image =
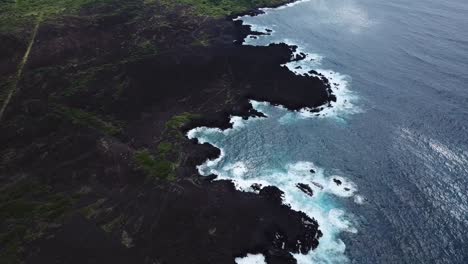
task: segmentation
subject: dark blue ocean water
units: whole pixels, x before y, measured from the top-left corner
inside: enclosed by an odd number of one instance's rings
[[[247,41],[251,45],[266,45],[272,42],[289,42],[297,45],[310,56],[300,63],[304,68],[322,69],[340,84],[336,94],[344,103],[335,105],[335,110],[321,117],[311,117],[263,104],[255,106],[269,116],[265,119],[252,119],[246,122],[237,121],[235,129],[224,131],[213,129],[199,129],[192,134],[223,149],[223,157],[199,168],[206,173],[213,172],[236,181],[240,188],[249,191],[248,186],[254,182],[277,185],[285,191],[285,201],[295,209],[302,210],[318,220],[325,234],[317,251],[306,256],[297,255],[298,263],[464,263],[468,263],[468,0],[311,0],[287,7],[268,11],[265,15],[241,19],[259,30],[267,28],[274,30],[271,35]],[[307,197],[294,187],[297,182],[317,183],[315,198]],[[332,182],[332,178],[340,178],[351,191],[346,191]],[[316,170],[315,175],[309,172],[310,168]]]

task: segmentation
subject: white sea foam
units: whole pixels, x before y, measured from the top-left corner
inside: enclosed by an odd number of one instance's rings
[[[298,262],[303,264],[318,263],[345,263],[347,259],[344,253],[345,245],[338,235],[342,232],[358,232],[349,216],[334,203],[332,197],[351,198],[358,202],[363,200],[362,196],[358,195],[356,185],[346,178],[339,175],[327,175],[324,169],[320,168],[309,162],[300,162],[288,164],[283,169],[279,168],[263,171],[255,171],[255,167],[250,169],[247,161],[240,161],[233,163],[223,163],[227,158],[224,150],[218,146],[221,150],[221,156],[214,160],[209,160],[198,167],[200,174],[204,175],[217,174],[219,179],[228,179],[233,181],[238,190],[255,192],[251,185],[256,184],[263,186],[275,185],[284,192],[284,203],[289,205],[293,210],[302,211],[311,217],[316,219],[323,234],[319,241],[319,247],[306,255],[294,254]],[[197,128],[188,132],[191,138],[196,137],[202,142],[208,142],[214,145],[210,140],[210,133],[215,133],[219,136],[226,137],[237,131],[233,129],[222,130],[210,128]],[[297,187],[298,182],[307,184],[313,189],[313,196],[311,197],[301,191]],[[269,107],[267,103],[252,101],[257,110],[263,107]],[[242,119],[243,127],[250,121]]]
[[[304,8],[308,8],[306,2],[314,2],[309,6],[313,5],[313,9],[309,9],[311,14],[314,18],[313,23],[318,26],[323,25],[333,25],[334,27],[343,29],[352,34],[360,34],[374,25],[379,24],[376,20],[371,18],[365,8],[354,0],[337,1],[323,0],[304,0],[300,1],[296,1],[292,3],[275,8],[264,8],[260,9],[265,13],[258,16],[266,15],[277,12],[281,12],[280,10],[292,7],[298,5],[304,5]],[[256,25],[251,29],[260,29],[258,32],[266,33],[261,26]],[[245,20],[250,16],[245,16],[234,19],[237,20]]]
[[[228,135],[231,131],[238,130],[244,127],[248,123],[254,122],[262,119],[266,117],[251,117],[247,119],[243,119],[242,117],[236,116],[230,116],[230,123],[232,124],[232,128],[222,130],[218,128],[208,127],[199,127],[192,129],[188,131],[186,136],[190,139],[197,139],[200,144],[208,143],[207,135],[214,134],[221,134]],[[253,106],[260,107],[263,103],[251,100],[250,102]]]
[[[244,162],[235,162],[237,163],[227,165],[225,170],[229,170],[235,178],[239,178],[243,176],[248,172],[248,168],[246,166]]]
[[[250,103],[254,109],[261,112],[267,117],[268,117],[268,114],[263,110],[266,106],[267,107],[271,105],[267,102],[264,102],[252,100],[250,100]]]
[[[223,165],[219,162],[226,158],[224,149],[218,159],[207,162],[198,167],[201,175],[217,174],[219,179],[227,179],[232,180],[238,190],[250,192],[257,192],[251,185],[256,184],[263,186],[276,186],[284,192],[283,201],[294,210],[305,212],[309,216],[316,219],[323,234],[319,241],[319,247],[305,255],[298,254],[294,255],[299,263],[342,263],[347,261],[345,254],[345,245],[337,235],[342,232],[357,233],[353,219],[333,203],[333,197],[351,198],[355,200],[363,200],[362,196],[358,195],[356,185],[345,177],[336,175],[327,175],[323,169],[316,166],[310,162],[299,162],[288,164],[282,169],[277,168],[248,174],[251,170],[246,162],[227,163]],[[314,192],[311,197],[297,188],[298,183],[308,184]],[[232,130],[223,135],[227,137]],[[210,129],[205,127],[205,131]],[[335,180],[339,180],[339,185]]]
[[[187,137],[192,138],[197,138],[201,144],[207,142],[221,149],[221,155],[216,159],[207,161],[198,167],[200,174],[205,175],[216,174],[219,179],[227,179],[232,180],[238,190],[250,192],[258,192],[252,185],[254,184],[264,186],[275,185],[284,192],[283,202],[289,205],[293,210],[302,211],[317,221],[323,234],[319,241],[319,247],[305,255],[301,254],[293,254],[299,264],[324,263],[344,263],[349,261],[344,253],[346,246],[338,236],[343,232],[357,233],[356,224],[351,215],[340,209],[337,203],[338,199],[353,199],[355,203],[361,204],[365,201],[364,197],[358,194],[357,186],[351,180],[339,175],[329,175],[325,169],[317,167],[311,162],[301,161],[287,164],[282,168],[273,168],[258,170],[246,160],[230,162],[224,149],[216,143],[220,137],[228,137],[233,133],[243,129],[251,122],[256,122],[265,119],[260,117],[252,118],[245,120],[239,117],[232,117],[230,121],[233,125],[231,129],[222,130],[215,128],[196,128],[188,132]],[[286,113],[277,121],[286,124],[297,119],[330,117],[339,118],[360,111],[355,105],[356,97],[349,89],[350,77],[333,71],[322,68],[323,57],[310,51],[304,50],[292,40],[285,39],[278,41],[297,47],[292,57],[299,55],[304,58],[281,65],[298,75],[306,75],[328,79],[332,93],[336,96],[336,102],[332,102],[317,109],[303,109],[299,111],[289,111],[281,106],[275,106]],[[255,24],[250,22],[249,24],[254,31],[265,33],[266,35],[246,38],[245,45],[258,45],[263,40],[277,33],[273,30],[264,26]],[[244,258],[235,258],[237,264],[266,263],[263,255],[249,255]],[[272,107],[268,102],[251,101],[252,107],[268,116],[268,109]],[[308,184],[313,191],[313,195],[309,196],[297,187],[299,183]],[[283,9],[309,0],[296,2],[276,9]],[[267,13],[273,10],[266,7],[263,11]],[[242,16],[236,19],[242,20]]]
[[[365,198],[363,196],[359,195],[355,195],[354,198],[354,202],[361,205],[364,204],[365,200]]]
[[[298,60],[294,60],[282,65],[297,75],[301,75],[314,76],[320,78],[326,78],[328,81],[333,95],[336,95],[336,101],[332,101],[329,105],[325,105],[321,106],[317,109],[304,108],[297,112],[299,114],[298,118],[328,117],[341,119],[351,114],[355,114],[361,112],[361,110],[356,104],[358,98],[355,93],[349,90],[351,78],[348,76],[329,69],[323,69],[322,66],[323,56],[303,49],[295,41],[288,39],[284,39],[274,43],[283,43],[297,47],[292,56],[294,58],[298,55],[303,55],[305,58]],[[258,39],[248,39],[244,45],[256,45]],[[258,26],[253,26],[254,29],[265,31],[266,28]],[[314,70],[317,74],[310,72]],[[259,36],[260,39],[265,36]],[[321,110],[318,112],[315,110]]]
[[[245,120],[239,117],[231,117],[233,128],[222,130],[215,128],[196,128],[188,132],[188,138],[196,138],[202,143],[208,142],[221,149],[221,155],[217,159],[209,160],[198,167],[200,174],[205,175],[215,174],[220,179],[228,179],[233,181],[237,189],[244,191],[256,192],[252,188],[252,184],[259,184],[263,186],[275,185],[284,192],[284,203],[290,205],[293,210],[305,212],[309,216],[317,220],[323,235],[319,240],[319,247],[306,255],[298,254],[293,254],[297,261],[302,264],[321,263],[344,263],[348,261],[344,253],[346,246],[339,237],[340,232],[356,233],[357,229],[350,215],[341,210],[333,201],[332,197],[351,198],[358,204],[362,204],[364,198],[357,194],[357,186],[349,180],[342,176],[336,175],[327,176],[323,169],[316,167],[310,162],[300,162],[289,164],[283,170],[257,171],[249,166],[248,161],[223,164],[226,158],[225,151],[209,139],[217,136],[226,137],[232,133],[244,128],[250,123],[265,119],[260,117],[252,118]],[[307,109],[295,112],[289,111],[281,106],[274,106],[283,110],[286,114],[278,122],[285,122],[296,119],[311,118],[336,117],[345,112],[356,109],[349,102],[346,77],[331,71],[315,69],[329,80],[332,85],[332,89],[338,100],[330,105],[332,107],[325,107],[318,112],[312,112]],[[251,101],[252,107],[268,116],[268,108],[272,106],[267,102]],[[307,183],[314,191],[312,198],[297,188],[297,183]],[[320,56],[314,56],[315,62],[319,64]],[[341,181],[339,186],[333,179]],[[310,173],[311,168],[316,172]],[[292,68],[292,64],[285,67]],[[251,172],[256,172],[253,177]],[[307,70],[306,65],[302,68]]]
[[[356,104],[358,97],[353,91],[349,89],[351,79],[349,76],[327,69],[321,68],[323,57],[318,54],[310,53],[298,47],[293,54],[293,57],[301,53],[306,56],[300,60],[295,60],[287,63],[281,66],[287,67],[291,71],[298,75],[314,76],[320,78],[325,77],[329,82],[332,93],[336,97],[336,101],[332,101],[329,105],[325,105],[321,106],[317,109],[304,108],[296,112],[299,118],[321,118],[328,117],[342,119],[349,115],[359,113],[362,111]],[[280,42],[282,42],[292,46],[297,46],[293,41],[286,39]],[[316,74],[310,72],[312,71],[318,72]],[[313,110],[321,110],[318,112]]]
[[[301,41],[297,41],[292,39],[278,37],[279,32],[276,32],[273,27],[257,24],[248,16],[235,18],[252,27],[252,31],[259,32],[265,34],[251,38],[248,36],[245,40],[244,45],[251,45],[255,46],[268,45],[272,43],[283,43],[297,47],[293,54],[293,59],[298,55],[306,55],[303,59],[292,61],[282,65],[298,75],[306,75],[320,77],[324,76],[329,81],[331,90],[336,97],[336,101],[324,106],[319,107],[320,112],[312,111],[318,109],[311,109],[305,108],[299,111],[299,118],[324,117],[329,117],[342,119],[351,114],[355,114],[362,111],[356,105],[358,97],[349,89],[351,78],[348,76],[329,69],[323,69],[322,64],[324,57],[310,50],[303,48],[308,45],[302,45]],[[359,31],[363,28],[372,24],[365,11],[352,1],[346,1],[344,4],[336,6],[332,3],[320,1],[315,1],[314,5],[324,12],[332,12],[334,23],[341,23],[352,26],[351,31]],[[282,9],[308,2],[311,0],[299,1],[277,8],[265,8],[261,10],[266,13],[259,16]],[[312,70],[319,74],[310,73]]]
[[[276,7],[272,7],[274,8],[268,7],[260,8],[261,12],[262,10],[265,15],[271,11],[279,10],[291,7],[307,2],[312,1],[310,0],[300,0],[292,2]],[[241,20],[246,16],[241,16],[234,19],[235,20]],[[262,15],[264,14],[259,14]]]
[[[235,258],[235,262],[238,264],[266,264],[265,258],[263,254],[248,254],[246,255],[248,256]]]

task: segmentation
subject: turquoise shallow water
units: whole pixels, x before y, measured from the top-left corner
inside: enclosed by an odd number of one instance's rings
[[[318,250],[306,256],[295,256],[300,263],[340,263],[347,261],[354,263],[468,263],[468,234],[468,130],[468,2],[464,0],[417,0],[413,1],[391,0],[311,0],[287,7],[268,11],[265,15],[241,19],[258,30],[273,29],[272,35],[247,40],[247,45],[266,45],[272,42],[286,42],[298,45],[301,50],[310,54],[306,59],[289,67],[301,65],[303,70],[320,69],[339,85],[334,89],[340,101],[317,117],[293,112],[263,104],[255,104],[256,108],[267,114],[269,118],[260,118],[242,122],[236,119],[236,128],[224,132],[214,129],[198,129],[190,135],[222,148],[224,153],[220,159],[201,166],[202,172],[215,174],[237,181],[239,188],[250,191],[248,187],[252,182],[277,185],[285,191],[285,201],[295,209],[302,210],[318,220],[324,233]],[[298,182],[316,183],[314,199],[306,196],[294,186]],[[333,177],[342,180],[345,185],[338,186],[333,182]],[[313,167],[315,174],[308,172]],[[344,191],[346,185],[351,191]]]

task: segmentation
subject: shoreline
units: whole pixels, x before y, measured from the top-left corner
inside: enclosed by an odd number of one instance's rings
[[[304,101],[298,100],[294,102],[294,98],[288,99],[284,97],[280,99],[270,95],[262,95],[258,94],[250,96],[248,101],[252,100],[262,102],[266,102],[273,106],[279,106],[295,112],[303,110],[311,113],[320,112],[326,107],[330,107],[330,102],[336,102],[336,97],[333,93],[330,82],[324,75],[312,70],[309,75],[294,74],[299,78],[303,77],[320,80],[328,94],[328,98],[321,103],[312,106]],[[219,129],[222,131],[226,131],[230,129],[235,129],[231,117],[239,117],[245,120],[255,117],[263,117],[268,118],[264,114],[255,110],[249,102],[248,106],[243,105],[242,110],[235,114],[229,113],[229,124],[223,123],[219,123],[208,120],[198,120],[189,124],[183,128],[184,134],[192,141],[197,144],[208,145],[220,152],[215,158],[207,158],[204,163],[200,163],[199,166],[209,162],[216,162],[216,160],[222,159],[224,155],[223,150],[219,147],[206,142],[199,142],[196,136],[189,134],[196,129],[209,128]],[[251,30],[251,25],[244,25],[240,18],[245,15],[252,16],[257,16],[265,12],[259,9],[239,15],[233,21],[241,33],[244,38],[236,41],[236,45],[243,45],[244,40],[250,35],[262,35],[266,33]],[[318,247],[319,240],[322,235],[316,220],[307,216],[312,223],[315,223],[316,229],[307,235],[315,236],[317,239],[311,247],[297,248],[290,248],[289,254],[306,254]],[[281,67],[286,68],[286,63],[302,60],[307,56],[303,53],[299,54],[295,54],[297,46],[284,43],[270,44],[269,46],[277,45],[289,47],[290,57],[288,61],[281,63]],[[266,257],[266,263],[277,263],[271,261],[269,254],[265,254],[265,250],[247,250],[237,257],[238,261],[244,258],[262,256],[264,261]],[[218,175],[199,176],[209,181],[222,182],[227,181],[235,184],[234,180],[224,178],[217,180]],[[302,191],[311,196],[313,195],[309,185],[299,185],[298,188]],[[257,190],[261,193],[263,190],[271,187],[282,193],[282,191],[275,186],[264,186]],[[296,260],[290,256],[285,255],[287,262],[295,262]],[[277,199],[281,203],[283,202],[280,194]],[[298,1],[290,1],[287,5]],[[301,241],[297,244],[301,245]],[[277,5],[279,7],[284,5]]]
[[[100,262],[124,263],[128,260],[155,261],[162,263],[233,263],[235,258],[250,253],[263,253],[269,263],[293,263],[291,252],[300,253],[318,246],[316,235],[320,231],[315,221],[281,203],[281,191],[274,187],[263,187],[258,194],[239,192],[231,181],[212,181],[213,177],[201,178],[195,166],[220,155],[220,150],[210,145],[179,137],[192,128],[206,126],[224,129],[231,128],[230,116],[246,118],[263,115],[252,108],[250,100],[265,101],[294,110],[319,107],[333,100],[326,84],[319,77],[299,76],[281,65],[293,60],[295,47],[284,44],[256,47],[239,45],[239,39],[254,33],[249,26],[225,19],[199,24],[197,19],[187,21],[181,10],[163,11],[154,9],[169,17],[172,27],[151,26],[152,10],[134,18],[127,12],[105,16],[99,19],[75,17],[62,19],[59,25],[47,20],[41,27],[17,94],[6,111],[0,139],[6,150],[12,149],[22,154],[7,164],[5,171],[13,175],[24,171],[25,178],[50,186],[55,192],[78,197],[57,220],[60,224],[44,231],[50,238],[40,236],[28,246],[27,264],[59,260],[83,263],[97,251]],[[169,162],[175,179],[168,180],[149,174],[136,163],[134,154],[146,149],[153,159],[164,156],[164,162]],[[152,43],[158,48],[157,52],[140,46],[153,40],[146,36],[165,35],[165,42]],[[127,42],[135,31],[143,41],[132,46]],[[172,146],[168,153],[157,153],[161,143]],[[128,49],[151,53],[141,55],[127,54]],[[8,183],[17,180],[1,174],[0,180]],[[57,96],[78,80],[78,85],[68,89],[63,97]],[[99,39],[99,42],[80,42],[84,39]],[[315,224],[305,226],[304,219]],[[103,56],[95,50],[106,50]],[[113,66],[109,58],[118,61]],[[302,240],[302,248],[296,244]]]

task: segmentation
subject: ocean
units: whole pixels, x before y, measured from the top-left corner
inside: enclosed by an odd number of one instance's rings
[[[303,74],[312,69],[328,77],[331,81],[337,101],[317,114],[306,111],[292,112],[280,106],[273,106],[266,102],[252,102],[254,108],[264,113],[266,118],[257,117],[246,120],[236,117],[232,117],[233,128],[223,131],[216,128],[197,128],[188,132],[188,137],[212,144],[222,149],[222,156],[199,166],[200,173],[207,175],[214,172],[221,179],[232,179],[240,190],[251,191],[250,184],[275,185],[285,192],[284,202],[316,219],[323,234],[318,248],[306,255],[294,254],[299,264],[324,263],[468,263],[468,0],[307,0],[274,9],[264,9],[265,15],[238,18],[255,30],[268,35],[247,37],[245,45],[265,45],[282,42],[298,46],[298,51],[308,54],[305,59],[284,65],[298,74]],[[236,259],[237,263],[264,263],[261,255],[250,255],[243,259]],[[315,192],[312,198],[296,188],[297,183],[308,183]]]

